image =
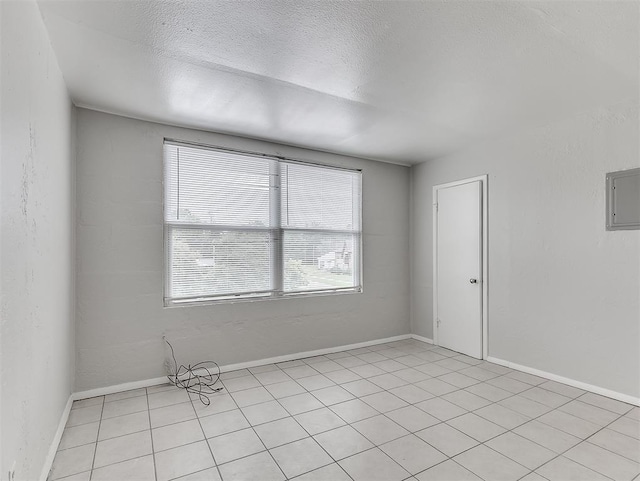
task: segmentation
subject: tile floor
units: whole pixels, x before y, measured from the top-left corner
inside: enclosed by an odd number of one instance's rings
[[[640,480],[640,408],[413,340],[408,340],[222,374],[225,389],[213,397],[210,407],[171,385],[163,385],[74,402],[49,479],[70,481],[129,480],[243,480],[356,481],[553,480]]]

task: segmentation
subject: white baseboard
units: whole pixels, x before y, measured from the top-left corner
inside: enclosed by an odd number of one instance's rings
[[[397,336],[351,344],[310,351],[301,352],[258,360],[226,365],[220,367],[221,372],[226,372],[277,363],[309,357],[318,356],[376,345],[385,343],[415,338],[411,333]],[[160,377],[144,380],[131,382],[99,388],[73,393],[73,400],[85,399],[144,387],[150,387],[168,382],[166,377]],[[424,338],[420,338],[425,342],[432,342]]]
[[[264,359],[260,360],[234,364],[221,367],[221,371],[225,372],[261,366],[269,364],[278,363],[304,358],[318,356],[376,345],[394,341],[405,340],[411,338],[410,334],[396,336],[352,344],[310,351],[302,352]]]
[[[74,398],[74,394],[71,394],[68,399],[67,403],[62,413],[57,430],[52,441],[43,466],[40,477],[40,481],[46,481],[53,464],[57,450],[69,417]]]
[[[565,377],[544,371],[489,356],[486,360],[493,363],[524,372],[581,389],[634,405],[640,406],[640,398],[635,397],[625,394]]]
[[[74,400],[80,400],[100,396],[146,387],[154,386],[168,382],[167,376],[130,382],[93,389],[77,392],[72,394]]]
[[[421,336],[415,334],[411,334],[411,338],[429,344],[434,344],[433,340],[432,339]]]

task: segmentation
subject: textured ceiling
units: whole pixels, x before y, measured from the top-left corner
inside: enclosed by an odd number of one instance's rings
[[[485,138],[557,120],[590,109],[638,97],[640,2],[595,1],[505,2],[482,1],[362,2],[248,0],[244,1],[132,1],[42,0],[39,5],[72,97],[76,105],[148,120],[263,139],[322,150],[411,165],[448,153]]]

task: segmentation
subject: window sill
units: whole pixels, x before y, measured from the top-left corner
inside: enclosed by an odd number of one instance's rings
[[[194,307],[226,304],[249,303],[280,300],[287,299],[292,299],[316,297],[322,297],[342,295],[361,294],[363,290],[362,286],[357,288],[334,291],[298,292],[289,293],[276,296],[272,295],[248,297],[238,297],[217,299],[211,298],[203,298],[202,300],[170,301],[164,300],[164,308]]]

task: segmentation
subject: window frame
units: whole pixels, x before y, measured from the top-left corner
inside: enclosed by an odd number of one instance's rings
[[[164,138],[162,146],[163,155],[162,196],[163,235],[163,303],[164,307],[195,306],[224,303],[251,302],[280,299],[363,293],[363,169],[343,167],[312,161],[263,153],[168,138]],[[168,164],[165,155],[165,145],[183,146],[191,148],[258,157],[272,162],[277,171],[273,177],[275,184],[269,188],[269,203],[270,213],[276,220],[273,227],[269,226],[261,227],[253,226],[247,227],[201,224],[190,222],[170,221],[166,219],[167,196],[168,188],[166,178]],[[205,295],[174,298],[170,297],[171,287],[171,231],[177,228],[187,228],[217,232],[235,231],[240,232],[268,232],[272,239],[270,265],[271,279],[270,284],[273,288],[269,290],[216,295]],[[282,208],[280,171],[282,163],[291,163],[358,174],[359,186],[359,202],[354,207],[358,209],[359,223],[359,230],[320,229],[308,228],[286,228],[282,226],[281,217]],[[341,288],[310,290],[284,291],[284,234],[284,232],[310,232],[348,234],[355,236],[353,257],[357,264],[354,270],[354,286]]]

